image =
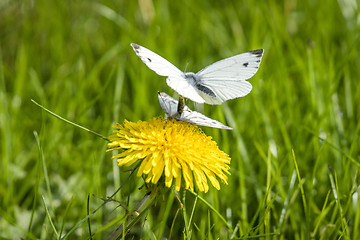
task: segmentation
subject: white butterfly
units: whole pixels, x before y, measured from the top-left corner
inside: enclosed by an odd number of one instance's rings
[[[252,77],[257,71],[259,67],[263,53],[263,49],[256,50],[244,53],[218,61],[208,66],[196,73],[188,72],[183,72],[168,61],[155,53],[137,44],[130,43],[136,53],[147,66],[161,76],[167,76],[167,84],[181,95],[195,102],[213,104],[220,104],[227,100],[245,96],[252,90],[252,85],[246,80]]]
[[[232,128],[225,125],[217,121],[207,117],[199,112],[193,111],[188,107],[185,105],[183,105],[183,109],[179,113],[178,108],[179,102],[174,99],[165,93],[163,92],[159,92],[158,94],[158,98],[161,106],[164,111],[170,120],[171,119],[175,119],[181,121],[187,122],[192,124],[210,127],[223,129],[227,129],[231,130]]]

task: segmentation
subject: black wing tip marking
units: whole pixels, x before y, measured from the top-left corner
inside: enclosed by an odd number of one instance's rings
[[[129,44],[135,49],[139,49],[141,47],[137,44],[133,43]]]
[[[161,97],[171,97],[169,95],[164,92],[162,92],[158,91],[158,95]]]
[[[264,50],[265,49],[257,49],[259,50],[254,50],[249,52],[250,54],[257,55],[257,57],[260,57],[258,58],[262,57]]]
[[[264,50],[265,49],[257,49],[259,50],[254,50],[249,52],[249,53],[256,54],[263,54]]]
[[[141,53],[140,52],[140,45],[133,43],[130,44],[136,53],[137,54]]]

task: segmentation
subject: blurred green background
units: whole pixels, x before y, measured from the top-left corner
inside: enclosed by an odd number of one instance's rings
[[[130,43],[134,42],[153,50],[183,70],[196,72],[215,61],[247,51],[264,48],[264,56],[258,73],[251,79],[253,90],[248,96],[229,101],[220,106],[195,106],[189,102],[190,107],[233,127],[233,131],[203,128],[232,159],[228,185],[221,185],[220,192],[211,187],[209,192],[201,195],[216,211],[211,209],[187,191],[181,193],[187,215],[194,215],[188,223],[173,190],[168,191],[132,230],[127,237],[137,239],[174,239],[244,239],[248,237],[264,239],[360,239],[359,173],[360,153],[359,135],[360,101],[360,64],[359,45],[360,19],[359,4],[356,0],[302,1],[155,1],[149,0],[127,1],[53,1],[45,0],[19,1],[1,0],[0,5],[0,157],[0,239],[55,239],[66,235],[70,239],[90,239],[88,222],[75,225],[87,216],[87,200],[90,195],[90,211],[101,205],[104,199],[112,194],[129,175],[125,168],[119,169],[106,151],[106,141],[53,117],[30,101],[32,99],[61,116],[106,136],[110,135],[114,122],[146,120],[163,114],[157,99],[157,91],[174,92],[166,85],[165,78],[157,75],[146,67],[131,49]],[[143,179],[132,176],[115,198],[90,217],[90,227],[94,239],[104,239],[123,222],[127,209],[132,211],[147,191],[138,189],[143,183]],[[216,213],[222,215],[230,227],[226,226]],[[46,208],[52,221],[52,226],[46,213]]]

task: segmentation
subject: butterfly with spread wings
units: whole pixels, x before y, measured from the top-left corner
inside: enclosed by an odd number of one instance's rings
[[[176,67],[164,58],[144,47],[137,44],[130,43],[135,52],[140,58],[151,70],[155,71],[158,75],[167,77],[167,84],[173,89],[181,95],[195,102],[220,105],[225,101],[247,95],[252,89],[252,85],[246,80],[252,77],[258,70],[264,50],[260,49],[244,53],[227,58],[214,63],[208,66],[196,73],[188,72],[182,72]]]
[[[164,111],[169,119],[173,119],[186,122],[197,125],[205,126],[209,127],[232,130],[232,128],[225,125],[198,112],[192,110],[183,103],[180,103],[162,91],[158,93],[158,98],[161,106]]]

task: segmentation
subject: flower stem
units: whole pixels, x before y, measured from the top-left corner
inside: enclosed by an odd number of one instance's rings
[[[164,192],[165,191],[161,191],[162,188],[156,185],[153,185],[145,195],[144,197],[137,206],[134,211],[130,214],[130,218],[131,220],[124,230],[124,223],[123,223],[106,239],[109,240],[120,239],[122,236],[122,234],[126,235],[130,230],[140,219],[145,213],[157,200]]]

